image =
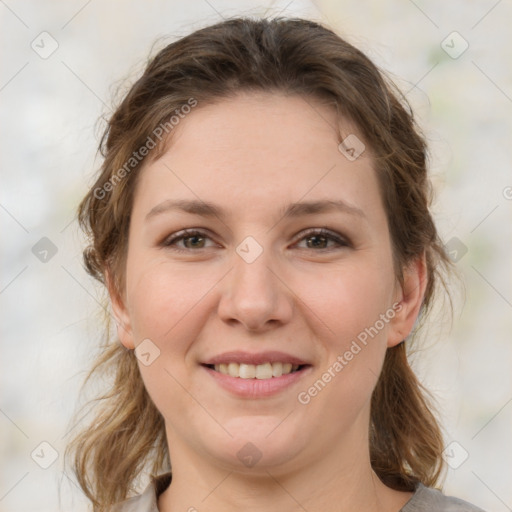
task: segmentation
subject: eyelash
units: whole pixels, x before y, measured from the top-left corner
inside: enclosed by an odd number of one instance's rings
[[[206,232],[199,230],[191,229],[187,229],[170,236],[163,240],[161,244],[163,247],[180,252],[200,251],[208,248],[188,249],[177,248],[176,243],[185,239],[198,236],[202,238],[210,238]],[[312,228],[306,231],[298,241],[299,242],[313,236],[320,236],[337,243],[339,248],[352,246],[349,241],[328,230],[321,228]],[[329,252],[333,250],[333,248],[323,248],[315,251],[316,252]]]

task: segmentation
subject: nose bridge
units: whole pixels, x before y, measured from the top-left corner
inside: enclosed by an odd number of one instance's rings
[[[273,273],[269,269],[276,265],[272,262],[273,257],[269,248],[263,248],[253,237],[249,237],[236,248],[236,256],[234,256],[235,267],[234,272],[234,282],[242,286],[237,287],[237,292],[244,292],[247,287],[251,288],[260,288],[265,295],[270,295],[275,284],[270,282],[275,278]],[[258,291],[254,289],[253,292]]]
[[[236,254],[233,254],[233,270],[225,284],[219,308],[219,315],[226,321],[237,320],[251,330],[260,329],[271,321],[288,321],[291,310],[291,306],[285,288],[276,276],[278,271],[276,261],[270,248],[263,247],[254,237],[247,237],[236,248]]]

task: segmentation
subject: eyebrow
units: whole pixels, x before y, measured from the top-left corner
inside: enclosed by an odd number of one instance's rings
[[[367,220],[365,213],[360,209],[341,200],[318,200],[316,201],[294,202],[282,208],[279,213],[280,218],[287,217],[297,217],[331,212],[336,211],[349,214],[354,215]],[[173,211],[180,211],[191,214],[207,217],[217,217],[221,219],[225,219],[228,213],[221,207],[210,202],[197,200],[169,200],[164,201],[152,208],[146,216],[146,221],[158,215]]]

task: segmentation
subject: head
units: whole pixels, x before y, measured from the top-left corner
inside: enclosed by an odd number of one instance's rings
[[[124,499],[139,470],[147,463],[154,472],[168,468],[177,452],[243,471],[309,466],[319,452],[328,457],[332,446],[345,437],[367,445],[371,466],[384,483],[396,489],[411,490],[416,481],[435,485],[442,468],[442,436],[424,391],[408,365],[405,340],[409,338],[419,318],[428,315],[442,266],[449,265],[429,210],[430,197],[425,144],[406,102],[367,57],[326,27],[301,19],[232,19],[198,31],[164,48],[154,57],[113,114],[100,146],[105,160],[97,180],[80,205],[79,220],[92,239],[84,254],[87,271],[107,287],[119,336],[110,342],[93,371],[109,367],[114,371],[113,391],[105,396],[95,426],[77,438],[76,469],[82,488],[100,506]],[[280,394],[256,400],[238,397],[218,387],[206,365],[216,355],[235,350],[250,352],[279,351],[299,357],[307,366],[299,380]],[[238,454],[250,442],[262,456],[258,465],[247,469]],[[323,201],[338,202],[338,208],[298,207],[285,211],[293,203],[319,203]],[[169,208],[175,201],[195,201],[195,213]],[[148,349],[150,365],[135,357],[138,345]]]

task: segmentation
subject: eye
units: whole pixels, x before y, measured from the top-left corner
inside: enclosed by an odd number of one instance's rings
[[[333,249],[351,246],[350,242],[336,233],[322,228],[313,228],[306,231],[299,240],[299,242],[306,240],[307,245],[306,249],[313,249],[317,252],[325,251],[329,251]],[[183,230],[172,235],[166,238],[161,244],[164,247],[170,248],[177,251],[188,251],[196,249],[199,250],[209,248],[205,245],[207,240],[212,240],[205,231],[197,230]],[[326,246],[330,243],[328,242],[334,242],[335,246],[330,248]],[[180,247],[178,243],[182,243],[185,245]],[[312,239],[312,243],[308,242]]]
[[[339,235],[323,228],[313,228],[302,234],[302,238],[298,241],[309,240],[313,240],[313,244],[307,243],[307,249],[317,249],[317,252],[322,251],[329,251],[333,249],[333,247],[329,248],[325,246],[330,241],[335,243],[334,249],[341,247],[350,247],[350,242]]]
[[[204,244],[205,240],[211,238],[204,231],[194,230],[184,230],[168,237],[162,242],[162,246],[171,248],[178,251],[186,251],[192,249],[205,249]],[[183,241],[186,247],[178,247],[176,243]],[[191,241],[188,244],[187,241]]]

